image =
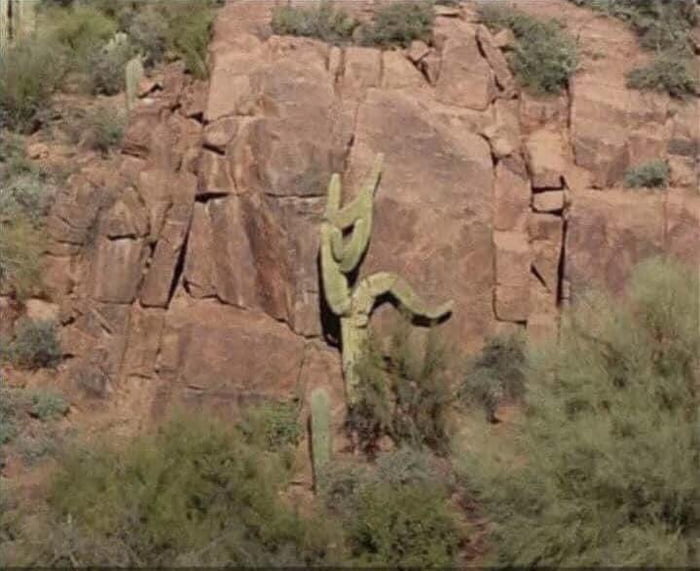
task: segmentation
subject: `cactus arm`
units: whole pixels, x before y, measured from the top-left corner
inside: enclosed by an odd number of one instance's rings
[[[332,175],[328,188],[328,196],[326,205],[325,218],[327,220],[336,215],[336,213],[340,210],[341,204],[342,187],[341,184],[340,175],[336,173]]]
[[[10,27],[11,25],[9,17],[9,0],[0,0],[0,55],[4,53],[8,46],[10,37]]]
[[[311,441],[314,483],[315,490],[318,492],[322,486],[323,480],[324,467],[330,462],[332,450],[331,417],[330,412],[330,404],[327,391],[323,388],[316,388],[311,394],[310,398],[311,420]]]
[[[380,181],[383,162],[383,154],[378,155],[371,173],[356,198],[344,207],[336,211],[327,214],[327,219],[336,226],[344,230],[354,225],[358,219],[365,218],[370,215],[373,207],[373,199]]]
[[[338,229],[325,222],[321,224],[321,266],[322,278],[326,299],[331,310],[337,315],[344,315],[349,311],[351,303],[350,300],[350,292],[346,277],[340,270],[337,262],[333,256],[332,247],[332,243],[334,239],[334,234],[336,241],[338,233],[342,235]]]
[[[340,271],[347,274],[355,269],[359,263],[368,246],[371,233],[371,215],[368,219],[359,219],[357,223],[354,227],[350,238],[347,242],[343,244],[342,253],[339,259],[339,263]]]
[[[453,310],[453,302],[449,301],[431,308],[413,289],[405,279],[393,273],[387,272],[379,272],[361,280],[353,295],[353,310],[368,315],[370,314],[378,298],[385,295],[390,295],[406,310],[410,313],[412,318],[421,318],[429,320],[438,320],[448,315]]]

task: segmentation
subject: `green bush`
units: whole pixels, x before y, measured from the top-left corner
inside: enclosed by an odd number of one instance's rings
[[[88,64],[91,92],[95,94],[114,95],[124,90],[125,86],[125,70],[127,62],[134,56],[135,50],[126,34],[119,33],[103,46],[88,56]]]
[[[299,421],[299,406],[293,402],[268,402],[248,408],[245,413],[239,427],[249,444],[252,444],[269,451],[279,451],[287,447],[296,447],[301,439],[302,433]]]
[[[247,445],[236,430],[221,422],[200,417],[180,416],[167,423],[157,433],[141,435],[124,447],[105,444],[93,450],[76,450],[60,460],[61,466],[52,486],[47,509],[32,536],[21,538],[16,564],[41,565],[140,566],[302,566],[325,562],[331,555],[333,523],[324,521],[323,526],[303,519],[280,498],[280,491],[290,476],[276,456]]]
[[[41,16],[42,27],[46,28],[50,36],[69,50],[73,59],[73,63],[81,66],[86,65],[91,55],[96,52],[112,38],[118,30],[117,23],[94,6],[90,4],[80,2],[66,8],[60,7],[48,7]]]
[[[35,174],[29,174],[16,177],[4,183],[4,187],[0,187],[0,220],[11,221],[23,216],[36,228],[40,227],[50,208],[54,193],[54,189]]]
[[[562,28],[556,20],[543,21],[528,15],[518,9],[499,3],[493,2],[479,4],[480,18],[486,26],[493,30],[508,28],[512,31],[516,39],[516,45],[509,59],[510,65],[522,85],[538,93],[557,93],[567,86],[569,78],[576,70],[578,62],[577,48],[575,42]]]
[[[36,391],[31,396],[31,402],[30,415],[43,421],[59,418],[66,415],[69,409],[68,405],[64,398],[59,394],[48,391]]]
[[[16,328],[15,335],[7,348],[7,355],[12,364],[20,368],[33,369],[55,367],[60,361],[62,356],[56,324],[52,321],[35,321],[28,319],[23,319]]]
[[[642,187],[653,188],[664,187],[667,185],[670,174],[670,169],[664,160],[654,160],[628,169],[625,175],[625,183],[627,187],[636,188]]]
[[[9,183],[16,178],[28,175],[36,174],[32,162],[27,158],[23,141],[19,136],[8,131],[0,132],[0,182],[3,186]]]
[[[698,94],[698,83],[692,71],[693,61],[681,58],[672,53],[664,53],[657,56],[647,65],[631,70],[626,76],[627,86],[635,89],[665,92],[674,97],[681,98]]]
[[[8,443],[16,436],[17,432],[16,422],[17,410],[17,403],[13,389],[0,386],[0,446]]]
[[[449,445],[447,414],[453,401],[452,392],[446,375],[447,361],[446,348],[440,344],[434,329],[429,334],[425,348],[419,349],[409,343],[410,323],[403,318],[392,332],[389,354],[385,359],[381,354],[376,339],[370,342],[365,356],[358,365],[359,385],[357,402],[350,408],[347,420],[347,428],[358,440],[360,447],[367,453],[372,455],[380,438],[386,434],[397,444],[418,447],[426,446],[438,453],[445,453]]]
[[[41,123],[50,106],[51,96],[63,78],[66,70],[66,61],[65,53],[61,46],[51,41],[30,39],[16,44],[6,50],[0,60],[0,129],[5,128],[25,132],[34,131]]]
[[[43,236],[27,217],[19,215],[12,218],[7,218],[4,213],[0,220],[0,290],[6,293],[10,293],[20,298],[24,298],[33,293],[38,293],[42,287],[40,261],[43,250]]]
[[[144,57],[146,65],[151,66],[164,60],[168,49],[168,23],[160,11],[158,6],[153,4],[147,4],[135,14],[128,27],[127,32],[133,43]]]
[[[363,44],[383,47],[394,46],[408,47],[413,40],[421,40],[427,43],[431,42],[434,19],[433,3],[427,0],[417,1],[396,1],[379,7],[370,24],[362,26],[361,33],[361,39]]]
[[[426,485],[440,483],[443,479],[437,466],[434,456],[424,450],[418,450],[408,447],[402,447],[380,455],[376,462],[376,476],[379,481],[396,486],[419,484]]]
[[[127,120],[126,114],[121,109],[105,106],[101,106],[88,111],[85,115],[81,123],[82,133],[82,137],[80,142],[88,148],[99,152],[106,156],[111,151],[119,147],[121,143]]]
[[[296,7],[289,5],[278,5],[273,10],[271,24],[272,29],[275,34],[318,38],[324,41],[335,44],[343,44],[351,41],[353,32],[358,25],[357,21],[341,8],[337,8],[333,2],[326,0],[321,0],[317,7]]]
[[[485,346],[479,354],[469,362],[466,375],[460,391],[460,398],[467,404],[477,404],[486,410],[489,421],[496,422],[495,412],[501,402],[512,402],[519,401],[524,396],[525,388],[525,353],[524,340],[519,334],[503,337],[496,337],[488,340]]]
[[[498,564],[506,566],[599,567],[625,566],[646,567],[697,567],[700,563],[697,541],[700,531],[700,451],[698,373],[700,346],[698,279],[696,268],[685,268],[672,261],[655,259],[640,264],[633,273],[624,300],[590,294],[564,317],[559,341],[533,355],[528,370],[527,409],[514,458],[492,458],[487,447],[467,454],[464,474],[493,522]]]

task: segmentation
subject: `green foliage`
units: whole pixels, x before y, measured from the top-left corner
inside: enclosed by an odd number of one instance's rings
[[[527,411],[514,457],[501,458],[487,453],[490,447],[468,454],[464,474],[493,521],[498,564],[508,566],[576,566],[697,567],[700,562],[697,540],[700,529],[700,453],[698,373],[700,346],[698,279],[696,268],[685,268],[670,260],[653,259],[639,265],[628,284],[626,299],[611,299],[602,295],[588,295],[563,320],[560,340],[532,356],[528,372]]]
[[[12,221],[23,217],[38,229],[49,211],[54,189],[35,174],[27,174],[18,176],[4,183],[4,186],[0,187],[0,220]]]
[[[692,71],[693,60],[679,58],[675,53],[662,53],[654,58],[648,65],[631,70],[626,76],[627,86],[635,89],[665,92],[674,97],[681,98],[698,93],[698,82]]]
[[[398,487],[388,483],[377,483],[366,487],[359,494],[349,534],[352,554],[359,564],[378,566],[401,567],[454,567],[459,543],[459,530],[456,511],[448,503],[444,493],[436,486],[429,484],[410,484]]]
[[[43,236],[26,216],[18,216],[14,218],[5,218],[5,212],[3,216],[0,220],[0,288],[21,298],[25,298],[32,293],[38,292],[41,288],[40,258],[43,251]]]
[[[654,160],[628,169],[625,175],[625,183],[627,187],[636,188],[642,187],[651,188],[665,187],[668,181],[670,174],[670,169],[664,160]]]
[[[448,490],[433,457],[427,453],[405,448],[379,455],[375,467],[342,461],[332,463],[326,471],[321,496],[330,513],[339,518],[347,530],[351,558],[348,564],[398,567],[449,567],[454,565],[459,542],[464,533],[458,512],[450,505]]]
[[[55,455],[58,449],[58,443],[55,435],[47,431],[43,431],[39,433],[31,435],[27,434],[20,435],[16,440],[15,445],[24,463],[29,466],[34,466],[49,457]]]
[[[26,155],[23,142],[21,138],[8,131],[0,132],[0,181],[4,186],[17,177],[33,174],[35,174],[33,166],[31,162]]]
[[[91,92],[95,94],[114,95],[124,90],[125,86],[125,67],[134,54],[134,47],[126,34],[118,33],[103,47],[93,52],[88,58],[90,85]]]
[[[432,31],[434,20],[433,2],[425,0],[417,1],[398,1],[379,6],[371,23],[362,27],[360,36],[363,44],[383,47],[394,46],[408,47],[413,40],[421,40],[429,44],[432,38]]]
[[[14,392],[13,390],[0,385],[0,446],[8,443],[16,436],[17,432],[16,420],[17,414],[17,404]]]
[[[100,50],[118,30],[117,23],[90,3],[77,3],[69,7],[51,7],[43,12],[41,25],[50,31],[46,32],[59,43],[69,50],[73,59],[82,65],[86,64],[92,54]]]
[[[370,455],[374,452],[379,439],[386,434],[396,443],[418,448],[426,446],[441,454],[446,452],[449,445],[447,414],[453,400],[446,374],[447,364],[446,348],[439,342],[435,330],[430,330],[425,348],[417,348],[409,342],[410,324],[404,317],[394,329],[391,336],[389,354],[385,360],[382,355],[376,339],[372,339],[357,368],[357,373],[360,380],[357,402],[350,407],[347,422],[348,429],[355,435],[362,449]]]
[[[30,414],[34,417],[42,421],[56,419],[66,415],[69,409],[68,405],[64,398],[59,394],[49,391],[42,391],[35,391],[31,396],[31,403]]]
[[[105,156],[111,151],[119,147],[121,143],[127,120],[126,114],[122,110],[107,106],[90,109],[85,115],[81,125],[82,134],[81,143],[88,148],[99,152]]]
[[[280,499],[279,492],[288,479],[288,473],[275,456],[248,445],[237,431],[218,421],[197,417],[178,417],[170,421],[156,433],[139,436],[126,447],[107,445],[91,450],[76,450],[61,460],[61,468],[53,483],[48,509],[35,529],[35,536],[23,540],[21,563],[34,565],[177,566],[308,565],[325,561],[330,554],[332,526],[328,521],[321,525],[303,519]]]
[[[288,35],[317,38],[333,44],[343,44],[351,41],[353,32],[358,25],[357,21],[341,8],[337,8],[333,2],[326,0],[321,0],[318,6],[308,7],[296,7],[289,5],[278,5],[273,9],[271,26],[274,33],[280,35]]]
[[[690,52],[690,31],[697,22],[698,18],[693,0],[569,0],[580,6],[584,6],[606,13],[629,23],[639,36],[641,45],[646,48],[658,51],[667,50]]]
[[[562,28],[556,20],[543,21],[528,15],[516,8],[497,2],[486,2],[479,5],[480,18],[486,26],[493,30],[508,28],[512,31],[516,39],[516,45],[509,59],[510,65],[522,85],[538,93],[559,93],[568,83],[569,77],[576,71],[578,60],[577,48],[575,42]]]
[[[66,61],[65,53],[61,46],[54,41],[29,39],[17,43],[7,49],[0,60],[0,129],[7,128],[17,131],[32,132],[41,124],[43,118],[50,106],[51,97],[66,72]]]
[[[296,402],[280,402],[272,401],[249,407],[246,411],[242,420],[239,424],[239,428],[245,436],[248,443],[269,451],[279,451],[285,448],[298,446],[302,433],[299,421],[299,408]]]
[[[56,324],[52,321],[35,321],[28,319],[22,319],[17,326],[14,337],[8,345],[6,350],[8,358],[16,367],[30,369],[48,368],[55,367],[60,361],[62,356]]]
[[[466,404],[476,404],[483,407],[486,411],[490,421],[494,423],[496,409],[501,402],[514,402],[523,398],[525,390],[525,354],[524,339],[518,335],[490,338],[480,353],[468,363],[467,372],[460,391],[460,397]]]

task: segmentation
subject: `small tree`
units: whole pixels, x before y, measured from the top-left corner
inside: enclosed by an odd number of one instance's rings
[[[548,346],[531,358],[528,374],[527,411],[515,456],[505,461],[491,456],[487,448],[467,455],[466,476],[493,520],[498,563],[516,566],[697,566],[700,562],[697,540],[700,532],[700,435],[698,431],[700,330],[698,326],[698,279],[694,272],[670,261],[655,259],[641,264],[632,275],[625,300],[613,300],[601,295],[591,295],[563,319],[560,343]]]

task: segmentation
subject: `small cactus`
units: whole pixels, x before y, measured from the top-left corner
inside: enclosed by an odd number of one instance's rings
[[[371,235],[373,216],[373,198],[380,181],[383,157],[379,154],[371,175],[355,199],[342,208],[342,191],[339,174],[333,175],[329,184],[327,206],[321,228],[321,273],[326,300],[332,312],[340,318],[341,330],[343,372],[346,385],[346,393],[349,404],[354,404],[359,379],[355,369],[367,346],[369,319],[378,299],[390,294],[413,318],[420,317],[430,320],[438,320],[452,311],[452,301],[435,308],[429,308],[404,279],[393,273],[381,272],[362,279],[352,290],[349,284],[349,275],[356,271],[368,246]]]
[[[323,478],[324,467],[330,462],[332,449],[331,421],[329,397],[327,391],[323,388],[318,388],[312,391],[310,398],[311,416],[311,447],[314,481],[314,488],[318,491],[321,482]]]
[[[136,56],[127,63],[125,68],[126,90],[126,102],[127,112],[132,110],[138,97],[138,88],[140,82],[144,76],[144,69],[140,56]]]

